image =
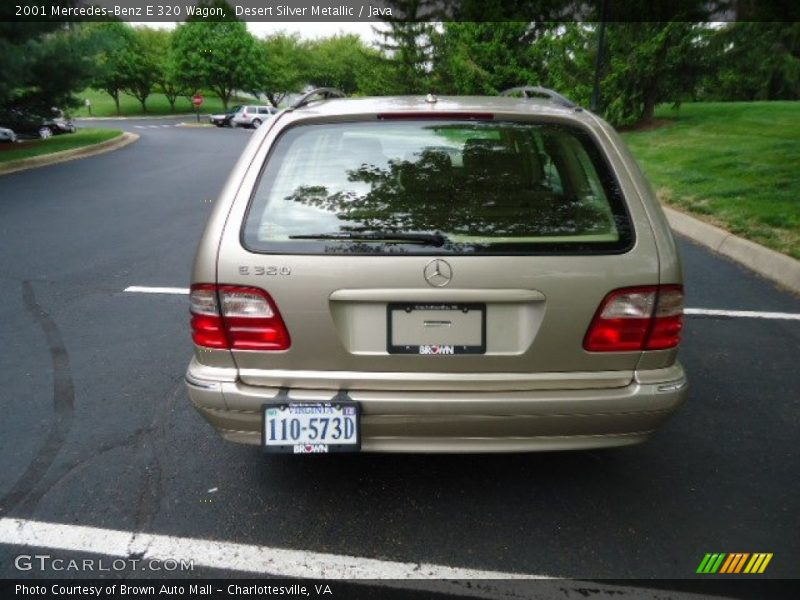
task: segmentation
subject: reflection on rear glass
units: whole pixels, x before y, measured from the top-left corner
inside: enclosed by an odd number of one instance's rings
[[[289,129],[279,140],[257,188],[245,227],[245,243],[254,250],[304,252],[425,252],[426,248],[372,235],[366,240],[355,235],[378,232],[413,233],[436,233],[447,240],[439,252],[526,251],[569,248],[619,250],[630,243],[629,223],[613,178],[587,135],[563,126],[498,122],[411,122],[407,121],[304,126]]]

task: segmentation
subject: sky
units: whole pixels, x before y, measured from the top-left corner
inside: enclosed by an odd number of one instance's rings
[[[268,35],[282,30],[288,33],[298,33],[303,39],[313,39],[321,37],[326,37],[340,33],[349,34],[353,33],[358,35],[366,42],[371,44],[377,41],[378,37],[373,33],[373,24],[366,22],[247,22],[248,30],[257,37],[262,38]],[[175,27],[178,23],[170,22],[133,22],[132,25],[171,29]]]
[[[373,42],[376,38],[373,32],[373,24],[362,22],[306,22],[300,23],[250,22],[246,24],[251,33],[260,37],[285,29],[288,33],[297,32],[302,37],[308,39],[331,36],[341,32],[347,34],[356,33],[366,42]]]

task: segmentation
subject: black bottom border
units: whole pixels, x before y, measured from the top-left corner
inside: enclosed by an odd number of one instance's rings
[[[374,580],[252,579],[151,579],[67,579],[0,579],[0,597],[4,599],[29,598],[47,599],[80,598],[126,598],[138,600],[145,598],[184,598],[229,599],[280,598],[288,600],[323,599],[350,600],[450,600],[462,598],[506,598],[517,600],[555,598],[563,600],[593,598],[628,598],[662,600],[687,598],[781,599],[800,598],[800,580],[705,578],[673,580],[653,579],[576,580],[564,579],[514,580]],[[506,596],[504,588],[515,590]]]

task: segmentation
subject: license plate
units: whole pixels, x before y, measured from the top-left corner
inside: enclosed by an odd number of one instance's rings
[[[406,303],[389,303],[387,307],[387,352],[394,354],[412,354],[434,356],[442,356],[462,354],[483,354],[486,350],[486,304],[471,303],[418,304]]]
[[[358,403],[353,402],[339,403],[324,402],[318,403],[298,402],[265,404],[263,408],[262,448],[267,452],[276,452],[300,454],[310,453],[355,452],[360,450],[360,412]]]

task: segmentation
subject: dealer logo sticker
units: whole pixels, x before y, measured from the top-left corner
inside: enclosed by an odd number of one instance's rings
[[[329,452],[327,444],[295,444],[294,447],[294,454],[317,453],[327,453]]]
[[[419,348],[419,355],[453,355],[455,352],[454,346],[450,345],[420,345]]]

